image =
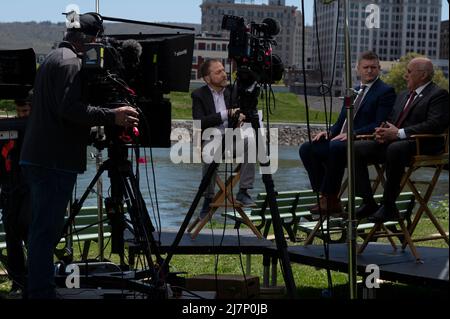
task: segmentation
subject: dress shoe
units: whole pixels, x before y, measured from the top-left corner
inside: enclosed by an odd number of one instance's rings
[[[315,215],[319,214],[323,214],[333,216],[341,216],[345,213],[344,212],[341,201],[337,196],[338,195],[322,195],[319,200],[319,204],[317,204],[310,209],[311,214]]]
[[[389,221],[397,221],[399,218],[399,214],[398,210],[395,206],[391,207],[381,206],[372,216],[368,217],[368,222],[379,223]]]
[[[379,208],[379,206],[374,202],[370,203],[363,203],[356,211],[356,217],[358,220],[366,218],[374,214]]]

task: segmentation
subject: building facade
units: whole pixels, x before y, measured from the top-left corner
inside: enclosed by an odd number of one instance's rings
[[[439,55],[440,41],[440,34],[441,0],[363,0],[350,2],[349,15],[352,70],[355,70],[358,54],[371,49],[380,56],[380,60],[389,61],[394,61],[410,52],[415,52],[425,55],[431,59],[437,59]],[[333,84],[333,94],[342,95],[345,89],[344,54],[344,14],[342,5],[339,9],[337,1],[325,5],[320,1],[316,1],[317,21],[314,17],[314,32],[319,31],[319,44],[313,36],[313,68],[319,69],[318,45],[320,45],[322,67],[325,81]],[[336,49],[336,67],[333,73],[334,55]],[[339,17],[339,26],[336,33],[336,23]],[[355,72],[353,72],[353,82],[356,82]]]
[[[191,80],[197,80],[201,79],[199,71],[200,67],[205,60],[210,59],[216,59],[220,60],[225,67],[226,71],[230,74],[233,70],[230,62],[228,58],[228,47],[229,39],[224,37],[220,34],[213,34],[203,33],[195,37],[193,57],[192,66],[191,76]]]
[[[221,34],[228,39],[229,31],[221,29],[223,15],[231,15],[243,17],[247,23],[253,22],[260,23],[266,18],[271,18],[277,20],[280,24],[280,32],[275,38],[277,45],[274,49],[274,53],[279,55],[285,66],[292,65],[294,60],[294,54],[295,32],[297,20],[296,13],[297,6],[286,6],[285,0],[270,0],[265,4],[254,4],[254,1],[236,0],[203,0],[203,3],[200,5],[202,14],[202,32],[215,33]]]
[[[449,20],[447,20],[441,22],[440,43],[439,58],[442,59],[449,59]]]

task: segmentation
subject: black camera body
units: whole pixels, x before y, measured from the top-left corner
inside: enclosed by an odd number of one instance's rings
[[[92,105],[111,108],[115,108],[123,104],[134,105],[140,109],[145,118],[141,118],[139,129],[139,146],[170,147],[171,115],[171,103],[163,95],[175,91],[189,92],[194,42],[194,34],[153,34],[113,35],[109,37],[104,37],[96,43],[85,44],[82,69],[83,83],[83,96],[84,102]],[[115,139],[120,144],[122,140],[127,143],[119,128],[104,128],[107,139]],[[116,136],[122,136],[118,141]]]
[[[113,107],[122,103],[126,103],[130,104],[135,103],[134,98],[134,91],[129,87],[129,83],[136,77],[130,71],[126,72],[131,76],[125,76],[126,69],[121,52],[122,45],[113,39],[104,37],[101,42],[84,44],[84,50],[82,62],[83,92],[83,98],[85,102],[94,105],[100,105],[104,107]]]
[[[276,46],[277,44],[273,37],[279,33],[280,29],[279,23],[275,20],[270,18],[263,19],[262,23],[251,22],[248,26],[242,17],[228,15],[224,15],[222,22],[222,29],[230,30],[230,40],[228,48],[229,54],[229,58],[235,60],[237,64],[238,70],[243,69],[247,74],[243,80],[246,81],[249,75],[248,84],[251,85],[251,79],[261,84],[272,84],[282,79],[284,67],[280,57],[272,52],[272,46]]]
[[[257,107],[259,97],[261,90],[261,85],[268,86],[282,79],[284,67],[280,57],[273,53],[272,46],[276,46],[277,44],[273,37],[279,33],[280,29],[279,23],[275,20],[270,18],[265,19],[260,23],[251,22],[248,26],[242,17],[228,15],[224,15],[222,22],[222,29],[230,30],[230,39],[228,48],[229,54],[229,58],[235,61],[237,66],[237,102],[240,112],[244,114],[247,122],[251,122],[256,127],[259,123],[259,119]]]

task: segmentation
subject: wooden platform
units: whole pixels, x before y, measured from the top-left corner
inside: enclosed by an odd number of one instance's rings
[[[448,288],[449,280],[449,248],[417,247],[423,261],[422,264],[415,262],[415,258],[407,248],[403,253],[401,250],[394,251],[389,244],[370,243],[362,255],[357,255],[357,269],[359,275],[364,275],[367,265],[374,264],[379,266],[380,270],[380,279],[408,284],[429,285],[436,287]],[[329,246],[329,262],[325,258],[324,250],[322,245],[306,246],[290,246],[288,249],[291,262],[299,263],[316,267],[323,268],[329,267],[332,270],[343,272],[347,272],[348,268],[348,249],[347,244],[334,244]],[[267,248],[275,253],[277,248]]]
[[[265,249],[272,246],[272,242],[266,239],[258,239],[250,230],[239,230],[239,232],[235,229],[226,229],[223,236],[223,229],[216,229],[212,230],[205,227],[199,235],[193,240],[189,234],[185,232],[180,243],[174,250],[174,254],[191,254],[195,255],[200,254],[259,254],[263,255],[267,253],[272,254],[272,252]],[[165,253],[169,252],[177,234],[177,230],[166,230],[161,233],[160,239],[157,233],[154,233],[155,240],[160,240],[160,249],[161,253]]]

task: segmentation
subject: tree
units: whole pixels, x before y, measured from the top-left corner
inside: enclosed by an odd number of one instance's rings
[[[395,64],[389,72],[381,77],[383,81],[390,85],[394,87],[397,93],[407,89],[406,82],[403,77],[406,71],[407,64],[414,58],[424,56],[417,53],[412,52],[400,58],[399,63]],[[435,68],[435,72],[433,80],[437,85],[449,91],[449,81],[445,77],[441,69]]]

